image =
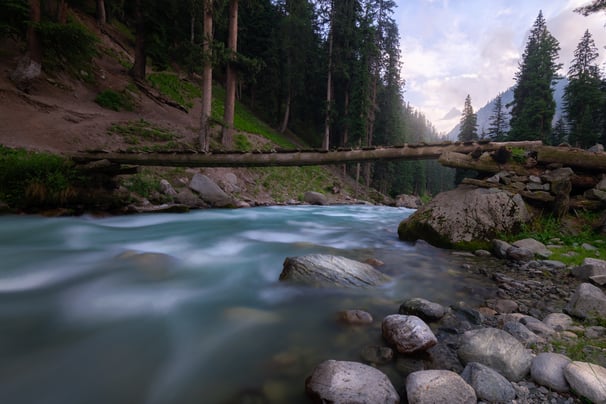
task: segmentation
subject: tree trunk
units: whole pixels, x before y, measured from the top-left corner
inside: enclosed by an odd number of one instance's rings
[[[30,23],[27,32],[27,49],[26,53],[20,60],[16,68],[11,74],[10,78],[20,90],[29,92],[31,86],[31,82],[40,76],[42,69],[42,53],[40,41],[36,28],[41,19],[41,9],[40,0],[29,0],[30,16]]]
[[[232,148],[234,127],[233,129],[235,110],[235,99],[237,83],[237,73],[233,61],[236,57],[237,49],[238,19],[238,0],[230,0],[229,7],[228,47],[229,53],[229,59],[227,66],[226,90],[224,114],[224,124],[222,138],[222,143],[224,147],[228,149]]]
[[[58,2],[56,18],[58,23],[63,24],[67,23],[67,11],[68,7],[67,2],[66,0],[61,0]]]
[[[203,59],[204,61],[202,87],[202,108],[200,124],[199,142],[201,150],[205,152],[209,150],[210,140],[210,123],[212,107],[212,56],[213,26],[212,0],[205,0],[204,5],[204,16],[203,23],[204,27],[203,46]]]
[[[332,68],[333,46],[334,9],[334,0],[331,3],[331,25],[329,33],[328,42],[329,49],[328,60],[327,85],[326,105],[325,128],[322,144],[322,150],[329,150],[330,138],[330,130],[332,107],[333,88],[332,79]]]
[[[286,102],[285,110],[280,128],[280,133],[283,134],[285,133],[288,127],[291,105],[291,90],[289,89]]]
[[[144,80],[146,75],[146,61],[145,38],[145,21],[142,6],[142,0],[136,0],[135,4],[136,30],[135,57],[135,61],[130,73],[136,79]]]
[[[105,5],[105,1],[103,0],[97,0],[96,2],[97,20],[98,24],[102,26],[106,24],[107,20]]]

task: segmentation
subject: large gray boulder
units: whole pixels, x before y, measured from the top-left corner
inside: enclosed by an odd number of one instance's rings
[[[327,205],[328,201],[325,195],[321,193],[312,191],[309,191],[304,194],[304,202],[313,205]]]
[[[371,265],[339,256],[316,254],[303,256],[286,258],[283,265],[283,269],[279,279],[282,281],[291,281],[319,287],[371,287],[380,285],[389,282],[391,278],[372,267]]]
[[[226,207],[235,205],[233,199],[220,188],[213,180],[206,176],[199,173],[196,173],[190,181],[189,188],[199,194],[201,199],[215,207]]]
[[[565,377],[572,389],[580,395],[588,399],[592,402],[601,404],[606,403],[606,368],[593,364],[575,361],[568,364],[564,371]]]
[[[595,282],[599,285],[603,285],[606,284],[606,261],[598,259],[592,258],[585,258],[582,265],[577,267],[572,268],[571,272],[573,276],[585,281],[591,280]]]
[[[432,347],[437,344],[437,339],[427,324],[418,317],[405,315],[394,314],[384,318],[382,324],[382,334],[384,339],[390,344],[396,347],[398,352],[406,354],[420,351],[424,351]]]
[[[524,223],[530,220],[531,216],[521,196],[502,190],[476,188],[465,184],[453,190],[438,194],[431,202],[400,223],[398,230],[399,238],[405,241],[414,241],[422,239],[438,247],[451,247],[475,241],[490,241],[498,235],[511,232]]]
[[[406,380],[406,391],[409,404],[425,404],[446,403],[475,404],[477,399],[474,389],[468,384],[457,373],[446,370],[422,370],[410,374]]]
[[[530,238],[519,240],[514,242],[513,246],[529,250],[534,254],[542,258],[547,258],[552,255],[552,252],[542,243],[534,239]]]
[[[588,283],[582,283],[577,288],[564,310],[567,313],[571,315],[582,319],[591,318],[599,318],[606,319],[606,295],[600,288]]]
[[[569,358],[561,354],[545,352],[536,356],[533,360],[531,366],[531,378],[537,383],[559,392],[568,392],[570,387],[565,378],[564,371],[566,367],[571,361]]]
[[[479,363],[473,362],[467,364],[461,375],[461,376],[468,384],[472,386],[476,393],[478,399],[490,402],[509,402],[516,398],[516,391],[510,382],[504,377],[493,369]]]
[[[496,328],[485,328],[483,329],[471,330],[464,333],[461,344],[458,350],[459,357],[464,364],[472,362],[478,362],[494,369],[511,381],[518,381],[524,378],[530,368],[532,357],[530,351],[526,350],[521,343],[507,332]]]
[[[316,402],[339,404],[353,403],[360,404],[372,404],[379,403],[383,404],[400,403],[400,398],[387,376],[380,371],[370,366],[355,362],[329,360],[322,363],[315,368],[312,374],[306,381],[305,385],[307,394]]]

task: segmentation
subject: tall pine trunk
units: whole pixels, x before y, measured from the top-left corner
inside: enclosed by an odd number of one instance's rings
[[[203,56],[204,64],[203,68],[202,93],[202,107],[199,138],[200,147],[202,151],[208,151],[210,143],[210,124],[212,105],[212,57],[213,25],[212,0],[205,0],[203,8],[204,9],[203,28],[204,32],[203,43]]]
[[[130,71],[131,74],[135,79],[144,80],[146,75],[146,61],[145,38],[145,21],[142,6],[142,0],[136,0],[135,3],[136,32],[135,49],[135,59],[134,64]]]
[[[280,128],[280,133],[283,134],[285,133],[288,127],[289,119],[290,115],[291,103],[292,96],[291,95],[292,91],[289,89],[286,101],[285,110]]]
[[[106,24],[107,20],[105,5],[105,1],[103,0],[97,0],[96,3],[96,8],[97,20],[98,24],[102,26]]]
[[[40,76],[42,69],[42,50],[38,33],[36,29],[41,19],[41,7],[40,0],[29,0],[30,22],[27,31],[27,50],[25,54],[20,60],[16,68],[11,74],[10,78],[18,88],[26,92],[30,90],[31,82]]]
[[[322,144],[322,150],[329,150],[330,136],[330,131],[332,108],[333,94],[332,71],[333,47],[334,16],[335,15],[334,8],[334,0],[331,3],[331,26],[329,31],[328,44],[328,64],[327,81],[326,104],[325,129]]]
[[[228,149],[232,148],[234,127],[233,129],[235,110],[235,104],[237,81],[237,74],[234,62],[236,56],[237,50],[238,18],[238,0],[230,0],[229,7],[228,39],[229,59],[227,66],[226,85],[226,91],[224,113],[224,124],[222,136],[222,143],[224,147]]]

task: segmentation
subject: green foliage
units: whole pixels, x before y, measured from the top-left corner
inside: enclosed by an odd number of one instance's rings
[[[182,136],[169,130],[157,126],[142,119],[137,121],[132,121],[122,124],[112,124],[108,130],[109,133],[123,136],[126,143],[136,145],[143,141],[162,142],[170,142],[182,137]]]
[[[29,11],[27,1],[23,0],[3,0],[0,4],[0,38],[6,36],[19,37],[23,37],[25,33]]]
[[[43,207],[64,204],[75,195],[74,186],[82,180],[81,176],[69,161],[60,156],[44,153],[29,152],[21,149],[9,149],[0,145],[0,199],[7,203],[12,207],[23,208],[31,206]]]
[[[511,151],[511,159],[517,163],[521,164],[525,163],[527,157],[527,153],[525,149],[521,148],[512,148]]]
[[[129,176],[123,181],[122,185],[130,191],[135,193],[145,198],[151,198],[153,194],[160,191],[160,182],[158,178],[149,173],[142,172],[144,173],[138,173],[134,175]]]
[[[189,109],[193,106],[193,99],[201,97],[201,89],[190,82],[179,78],[178,75],[165,72],[161,72],[159,73],[153,73],[147,76],[148,81],[157,89],[166,96],[177,103]]]
[[[82,76],[81,72],[86,72],[85,79],[92,79],[90,74],[92,58],[97,54],[96,47],[98,40],[84,25],[70,18],[67,23],[63,24],[52,22],[42,22],[37,27],[41,40],[44,57],[45,68],[53,70],[66,70],[72,72],[73,74]]]
[[[235,150],[242,151],[251,151],[252,149],[252,145],[246,136],[241,134],[236,134],[234,139],[235,149]]]
[[[465,100],[464,107],[461,118],[460,123],[460,132],[458,136],[458,140],[464,142],[476,140],[478,139],[477,126],[477,116],[474,112],[473,108],[471,104],[471,98],[468,94]]]
[[[129,111],[133,111],[135,106],[134,101],[132,97],[128,92],[124,90],[119,92],[112,90],[105,90],[99,93],[95,99],[95,102],[104,108],[109,109],[116,111],[120,111],[124,110]]]
[[[332,189],[334,178],[328,171],[320,167],[314,166],[308,167],[278,167],[254,168],[261,175],[258,184],[268,189],[273,199],[278,203],[285,202],[290,199],[298,196],[299,198],[307,191],[314,191],[324,193]]]

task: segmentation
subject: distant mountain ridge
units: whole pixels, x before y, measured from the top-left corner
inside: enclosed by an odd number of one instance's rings
[[[489,122],[492,116],[497,97],[496,95],[491,101],[477,111],[478,134],[480,137],[484,134],[488,132]],[[563,100],[564,90],[568,84],[568,79],[564,77],[557,80],[553,88],[554,98],[556,102],[556,111],[553,120],[553,125],[562,116],[563,110]],[[510,118],[511,107],[506,107],[513,102],[513,93],[514,85],[504,92],[502,94],[502,104],[504,109],[507,114],[508,118]],[[458,140],[458,135],[460,131],[460,124],[457,124],[451,131],[447,133],[446,138],[453,141]]]

